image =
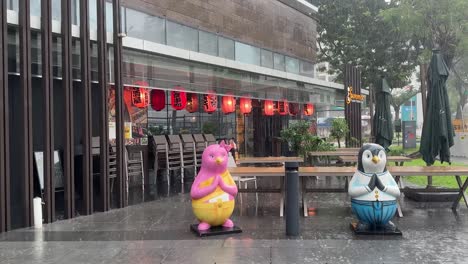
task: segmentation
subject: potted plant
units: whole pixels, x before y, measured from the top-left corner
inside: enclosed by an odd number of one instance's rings
[[[288,143],[289,148],[291,152],[295,155],[304,157],[304,160],[307,160],[307,153],[313,151],[321,151],[332,150],[334,149],[332,145],[319,137],[313,134],[309,123],[305,121],[300,121],[292,124],[287,128],[283,129],[280,134],[282,140]]]
[[[337,118],[333,120],[331,129],[330,134],[331,137],[336,139],[338,143],[338,147],[340,148],[341,147],[340,140],[348,135],[349,129],[347,122],[344,118]]]

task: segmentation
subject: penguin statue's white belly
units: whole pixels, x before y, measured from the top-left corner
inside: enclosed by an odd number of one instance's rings
[[[400,192],[399,188],[397,184],[390,173],[386,171],[382,173],[375,173],[379,179],[386,187],[383,191],[378,189],[377,187],[372,190],[370,190],[368,186],[370,181],[373,174],[371,173],[364,173],[358,170],[353,176],[350,182],[348,191],[351,198],[358,200],[367,201],[392,201],[396,200],[400,196]]]

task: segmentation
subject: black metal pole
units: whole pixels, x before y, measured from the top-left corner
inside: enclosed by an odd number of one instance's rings
[[[44,105],[43,121],[44,125],[44,198],[45,212],[44,221],[47,223],[53,222],[55,218],[55,203],[54,174],[53,166],[54,162],[54,130],[53,93],[53,80],[52,57],[52,0],[42,0],[41,5],[41,12],[42,64],[42,80],[43,96],[42,100]]]
[[[299,184],[298,163],[296,162],[285,162],[285,185],[286,199],[285,203],[286,207],[285,209],[286,217],[286,235],[291,236],[295,236],[299,235],[299,205],[298,188]]]
[[[9,180],[10,175],[9,170],[9,118],[8,109],[9,105],[8,100],[8,51],[7,36],[8,32],[7,27],[7,8],[6,1],[2,1],[0,4],[0,103],[0,179],[0,233],[9,230],[9,189],[10,191]]]

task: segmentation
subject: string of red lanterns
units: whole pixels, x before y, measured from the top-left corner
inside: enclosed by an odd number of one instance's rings
[[[171,91],[171,106],[176,110],[181,110],[185,108],[187,104],[187,94],[183,89],[182,87],[176,87],[176,89]]]
[[[199,107],[198,94],[192,93],[188,93],[187,96],[187,102],[186,109],[189,113],[193,113],[197,111]]]
[[[139,87],[126,87],[131,91],[131,95],[132,103],[135,107],[142,108],[146,108],[149,104],[149,91],[146,87],[150,86],[147,82],[143,81],[136,81],[134,84],[137,86],[141,86]]]
[[[203,105],[204,111],[208,113],[212,113],[216,111],[217,107],[217,97],[215,94],[211,93],[209,94],[204,94],[203,97]]]
[[[304,104],[304,115],[309,116],[313,115],[314,113],[314,105],[309,103],[310,104]]]
[[[156,111],[160,111],[164,109],[166,104],[166,94],[164,90],[154,89],[151,91],[150,97],[151,95],[151,105],[152,109]]]
[[[273,116],[274,114],[274,109],[275,111],[273,104],[274,104],[272,100],[266,100],[264,101],[263,102],[264,114],[267,116]]]
[[[222,103],[221,107],[224,114],[228,114],[234,112],[236,108],[236,100],[233,96],[229,95],[227,95],[222,97]]]
[[[279,114],[282,115],[288,115],[289,113],[289,105],[286,99],[277,102],[277,109]]]
[[[252,110],[252,100],[249,98],[240,98],[240,112],[243,114],[249,114]]]
[[[298,103],[290,103],[285,99],[276,102],[267,99],[263,101],[263,111],[266,116],[273,116],[277,111],[279,115],[290,115],[295,116],[299,114],[302,108],[302,113],[306,116],[310,116],[314,114],[315,108],[313,104],[309,103],[305,104],[301,107]],[[154,89],[150,91],[145,88],[134,88],[132,95],[132,103],[137,107],[142,108],[146,107],[150,104],[155,111],[160,111],[164,109],[166,104],[166,94],[164,90]],[[188,113],[193,113],[199,111],[199,101],[198,94],[194,93],[186,93],[181,86],[178,89],[171,91],[171,106],[176,110],[181,110],[185,109]],[[216,94],[213,93],[203,94],[203,108],[205,112],[212,113],[217,110],[218,102],[218,98]],[[231,95],[226,95],[221,98],[221,109],[225,115],[235,112],[236,108],[236,98]],[[241,97],[239,100],[239,109],[241,114],[247,114],[251,113],[253,107],[251,98]],[[147,86],[144,82],[138,84],[142,86]]]

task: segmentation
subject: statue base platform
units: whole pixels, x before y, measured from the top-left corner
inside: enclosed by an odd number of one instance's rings
[[[419,202],[453,202],[458,196],[458,192],[433,192],[415,191],[410,189],[412,188],[405,188],[404,193],[405,197],[411,200]]]
[[[223,235],[237,233],[241,233],[242,231],[241,227],[235,226],[231,228],[227,228],[222,226],[213,227],[207,230],[203,230],[203,231],[198,230],[198,224],[193,224],[189,226],[191,230],[200,237],[210,236]]]
[[[379,229],[360,228],[359,224],[356,222],[354,222],[350,224],[350,226],[353,231],[355,235],[371,235],[390,236],[402,236],[402,232],[396,227],[392,229],[387,229],[383,228]]]

